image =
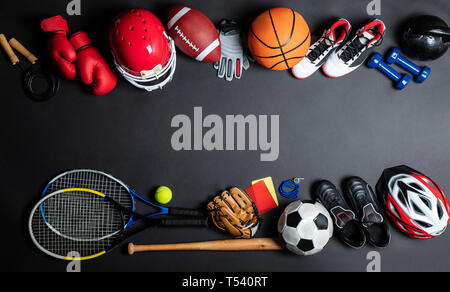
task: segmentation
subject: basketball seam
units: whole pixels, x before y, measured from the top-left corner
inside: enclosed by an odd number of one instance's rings
[[[271,49],[277,49],[281,47],[279,46],[283,47],[289,44],[289,43],[292,38],[295,26],[295,11],[291,9],[291,10],[293,13],[294,18],[293,23],[293,27],[291,33],[291,34],[288,40],[285,44],[278,46],[274,47],[267,44],[259,37],[258,36],[253,30],[253,26],[252,25],[250,30],[253,36],[261,43],[265,46]],[[309,34],[308,35],[309,37]]]
[[[283,61],[281,61],[275,64],[271,67],[269,68],[272,69],[279,65],[280,64],[285,62]],[[305,57],[292,57],[287,59],[288,61],[290,60],[303,58]]]
[[[283,47],[285,46],[288,45],[292,38],[294,31],[296,22],[295,19],[296,21],[296,16],[294,10],[291,9],[293,16],[293,21],[291,33],[287,41],[282,45],[280,46]]]
[[[289,67],[289,65],[284,54],[283,47],[282,49],[281,45],[276,29],[272,16],[270,8],[269,10],[269,15],[272,25],[274,31],[279,47],[280,50],[287,67],[288,69]],[[295,19],[295,15],[294,13],[294,17]]]
[[[284,53],[287,54],[288,54],[295,50],[301,46],[310,38],[310,34],[308,34],[306,38],[298,45],[292,49]],[[273,58],[282,56],[282,54],[278,54],[280,55],[266,56],[267,57],[261,56],[256,56],[256,55],[253,57],[258,58],[263,58],[261,59],[268,58]],[[301,56],[304,57],[306,56]]]
[[[280,47],[274,47],[270,46],[260,39],[253,30],[253,27],[251,27],[251,31],[252,33],[259,42],[260,42],[265,46],[271,49],[276,49]]]

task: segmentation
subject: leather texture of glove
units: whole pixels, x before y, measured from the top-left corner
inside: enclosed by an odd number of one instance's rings
[[[260,225],[261,221],[256,207],[247,194],[237,187],[233,187],[228,191],[224,191],[221,195],[217,196],[208,204],[207,209],[211,217],[213,222],[220,230],[228,232],[233,236],[248,239],[254,237]]]
[[[240,29],[237,22],[225,19],[220,22],[218,29],[222,49],[222,53],[220,61],[214,64],[214,67],[217,71],[217,77],[226,79],[227,81],[231,81],[235,78],[240,79],[244,70],[249,69],[250,65],[249,59],[246,54],[244,48]]]
[[[103,95],[108,93],[114,89],[117,83],[117,76],[111,69],[106,61],[94,46],[90,38],[86,32],[81,31],[72,35],[69,40],[75,49],[78,55],[77,61],[76,63],[79,77],[83,83],[91,86],[91,92],[95,95]]]
[[[45,32],[49,34],[48,41],[48,50],[53,60],[54,66],[58,73],[58,74],[67,79],[72,80],[76,79],[77,75],[76,65],[74,64],[77,58],[76,51],[69,41],[67,35],[69,31],[67,22],[59,15],[46,19],[41,22],[41,29]]]

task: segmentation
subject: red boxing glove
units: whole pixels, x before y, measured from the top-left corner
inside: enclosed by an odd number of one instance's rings
[[[54,64],[59,74],[70,80],[76,79],[77,72],[74,63],[77,59],[77,55],[75,50],[67,38],[68,30],[68,23],[59,15],[43,20],[41,23],[41,29],[45,32],[49,33],[48,46],[49,52],[53,59]]]
[[[114,89],[117,83],[117,77],[105,60],[101,55],[98,50],[94,47],[90,38],[86,32],[81,31],[72,35],[69,40],[75,49],[78,55],[77,66],[79,76],[82,82],[87,85],[91,85],[92,93],[96,95],[103,95],[108,93]]]

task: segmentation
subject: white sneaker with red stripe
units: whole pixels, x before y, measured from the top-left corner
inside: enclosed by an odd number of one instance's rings
[[[374,19],[358,31],[355,37],[348,42],[341,48],[332,53],[323,66],[323,71],[328,77],[337,78],[351,73],[359,68],[364,63],[368,56],[371,48],[381,45],[386,28],[384,22],[378,19]]]
[[[334,52],[342,44],[347,40],[351,30],[351,25],[347,19],[339,19],[329,28],[325,30],[320,39],[311,46],[305,58],[299,63],[292,68],[292,72],[295,77],[299,79],[305,79],[309,77],[319,69],[324,63],[330,54]]]

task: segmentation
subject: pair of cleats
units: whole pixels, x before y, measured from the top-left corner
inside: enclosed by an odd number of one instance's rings
[[[321,38],[311,46],[305,58],[299,63],[292,68],[292,72],[295,77],[299,79],[305,79],[309,77],[322,67],[324,74],[332,78],[337,78],[351,73],[359,68],[366,60],[369,54],[371,48],[381,45],[385,33],[386,27],[382,20],[376,19],[372,20],[358,31],[352,39],[349,39],[352,27],[348,20],[341,18],[324,31]]]
[[[317,199],[325,206],[333,217],[337,233],[341,240],[351,247],[358,249],[364,246],[367,240],[372,245],[376,247],[386,247],[390,241],[390,233],[388,225],[384,218],[372,188],[369,184],[359,177],[354,177],[349,179],[345,183],[345,187],[344,197],[340,194],[335,185],[330,182],[325,180],[318,183],[316,190]]]

